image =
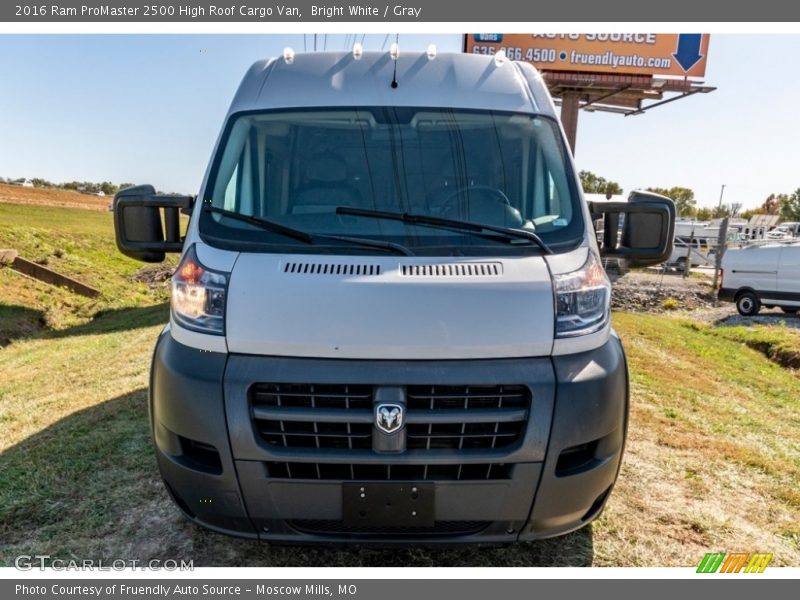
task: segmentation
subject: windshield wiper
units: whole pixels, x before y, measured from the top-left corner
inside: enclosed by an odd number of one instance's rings
[[[481,233],[485,231],[501,234],[507,240],[530,240],[540,247],[547,254],[553,254],[553,252],[536,233],[522,229],[481,224],[473,222],[450,219],[418,214],[382,211],[344,206],[339,206],[335,209],[337,214],[370,217],[380,219],[394,220],[412,224],[441,228],[447,228],[471,232],[482,237],[496,240],[496,236],[489,236]]]
[[[386,241],[365,239],[347,236],[319,234],[313,234],[300,230],[288,227],[270,220],[231,211],[208,204],[204,206],[206,211],[215,213],[256,226],[269,231],[295,239],[313,246],[317,240],[330,240],[348,243],[354,245],[396,252],[408,256],[415,255],[410,249],[400,244]]]
[[[278,223],[266,219],[227,210],[208,204],[204,207],[206,211],[215,213],[256,226],[269,231],[276,233],[310,244],[314,244],[313,237],[309,233],[299,230],[287,227]]]

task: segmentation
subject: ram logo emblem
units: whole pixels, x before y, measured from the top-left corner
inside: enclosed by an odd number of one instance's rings
[[[404,420],[404,407],[399,404],[378,404],[375,411],[376,425],[378,429],[386,433],[393,433],[402,428]]]

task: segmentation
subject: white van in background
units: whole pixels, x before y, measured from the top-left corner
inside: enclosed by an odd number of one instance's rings
[[[688,255],[691,260],[691,267],[704,266],[712,266],[714,263],[714,255],[713,250],[716,244],[716,239],[706,238],[696,238],[676,235],[674,241],[673,250],[667,262],[667,265],[676,266],[681,270],[685,269]]]
[[[749,316],[757,314],[762,306],[767,308],[780,307],[786,313],[795,314],[800,308],[800,242],[788,244],[775,243],[727,250],[722,259],[723,277],[719,292],[719,299],[735,302],[740,315]]]

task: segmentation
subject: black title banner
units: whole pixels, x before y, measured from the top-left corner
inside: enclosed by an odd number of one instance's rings
[[[761,0],[757,3],[734,0],[668,0],[645,2],[638,0],[572,0],[568,2],[504,0],[411,0],[405,2],[380,1],[352,2],[293,0],[285,2],[268,2],[264,0],[117,0],[96,1],[88,0],[15,1],[0,3],[0,22],[314,22],[471,22],[476,23],[517,22],[788,22],[800,20],[800,3],[783,0]]]

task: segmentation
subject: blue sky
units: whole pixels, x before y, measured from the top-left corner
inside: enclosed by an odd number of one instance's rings
[[[55,181],[84,180],[148,183],[167,191],[196,193],[227,107],[245,70],[255,59],[280,54],[286,45],[303,50],[303,35],[0,35],[0,175],[7,177],[41,177]],[[800,187],[800,116],[796,107],[800,94],[800,35],[716,35],[711,38],[706,82],[719,88],[711,94],[694,96],[635,117],[581,112],[576,155],[578,167],[620,182],[626,191],[636,187],[681,185],[694,189],[700,205],[716,205],[721,184],[726,184],[724,202],[739,202],[746,208],[758,205],[771,192],[790,192]],[[460,35],[430,35],[401,35],[401,50],[423,50],[433,41],[441,51],[461,49]],[[386,35],[366,35],[366,49],[381,49]],[[343,48],[345,35],[329,35],[327,49]],[[311,50],[312,34],[304,39]],[[318,35],[318,48],[322,49],[323,35]]]

